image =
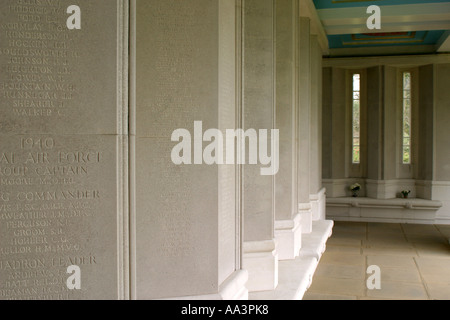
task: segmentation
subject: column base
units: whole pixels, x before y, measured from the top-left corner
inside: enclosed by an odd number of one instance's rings
[[[330,220],[326,220],[322,221],[317,221],[313,222],[313,232],[309,234],[303,235],[303,246],[300,254],[300,258],[305,257],[313,257],[320,261],[322,256],[326,249],[326,244],[329,238],[331,237],[334,224],[334,222]]]
[[[195,296],[177,297],[162,300],[214,300],[218,301],[222,300],[226,301],[231,300],[248,300],[248,290],[246,286],[248,279],[248,272],[245,270],[238,270],[233,273],[219,288],[219,292],[215,294]]]
[[[279,285],[275,290],[250,293],[249,300],[301,300],[306,292],[312,284],[315,271],[321,258],[323,251],[326,247],[326,243],[331,235],[333,226],[333,221],[318,221],[313,223],[313,232],[305,237],[303,239],[302,249],[300,251],[300,256],[293,260],[285,261],[281,261],[279,265]]]
[[[280,262],[280,281],[279,285],[275,290],[269,291],[250,293],[249,296],[249,300],[259,300],[263,301],[274,300],[302,300],[305,293],[308,290],[312,283],[313,276],[317,267],[318,263],[317,259],[310,257],[308,258],[297,258],[294,260],[284,261]]]
[[[248,271],[249,278],[247,283],[247,287],[250,292],[273,290],[278,286],[278,261],[277,244],[275,240],[267,241],[244,242],[243,268]]]
[[[300,250],[302,246],[302,236],[301,219],[301,215],[297,213],[297,216],[292,220],[283,220],[275,221],[275,238],[277,242],[277,249],[279,260],[292,260],[299,256]]]
[[[316,194],[310,195],[311,207],[312,216],[312,220],[315,221],[325,220],[326,218],[326,189],[324,188],[321,190]]]
[[[307,203],[299,203],[299,214],[301,217],[301,229],[303,234],[307,234],[312,232],[312,224],[313,220],[312,216],[311,203],[309,202]]]

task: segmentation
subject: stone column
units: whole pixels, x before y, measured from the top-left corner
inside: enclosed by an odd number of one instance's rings
[[[402,95],[401,91],[397,92],[399,87],[397,79],[397,68],[388,66],[385,66],[384,79],[384,126],[384,137],[390,137],[384,140],[383,153],[383,169],[384,179],[389,180],[397,179],[396,166],[398,155],[398,144],[397,140],[399,119],[401,118],[400,110],[398,103],[398,94]]]
[[[275,52],[274,47],[275,25],[275,0],[243,0],[244,15],[243,26],[243,130],[256,130],[265,129],[269,131],[275,127],[275,97],[274,93],[275,77]],[[274,176],[261,176],[262,165],[250,165],[248,160],[243,169],[243,182],[244,248],[243,266],[249,273],[248,287],[250,291],[274,290],[278,282],[278,260],[274,235]]]
[[[367,196],[371,198],[385,199],[383,190],[383,184],[378,183],[383,179],[383,173],[382,169],[383,165],[383,128],[384,94],[383,90],[384,84],[384,69],[380,66],[367,68],[367,119],[371,120],[367,122],[367,192]],[[361,160],[363,160],[363,153],[361,149]]]
[[[77,300],[128,298],[128,266],[127,241],[128,237],[127,150],[127,118],[128,10],[127,1],[115,0],[81,0],[75,2],[67,0],[39,2],[13,0],[1,2],[0,63],[0,179],[0,299]]]
[[[448,89],[448,85],[450,78],[450,63],[434,64],[434,79],[435,87],[434,91],[435,111],[435,132],[434,136],[435,154],[432,189],[432,200],[439,200],[443,202],[443,207],[437,214],[436,219],[436,223],[448,224],[450,220],[450,169],[448,160],[450,155],[450,129],[449,125],[450,117],[450,93]]]
[[[333,102],[332,90],[333,86],[332,81],[332,67],[324,67],[322,73],[322,175],[323,181],[332,179],[332,137],[332,100]],[[328,193],[332,190],[327,190]]]
[[[302,233],[310,233],[312,230],[312,216],[310,198],[310,152],[311,144],[310,140],[311,130],[310,118],[311,110],[311,70],[310,31],[310,19],[305,17],[301,17],[299,25],[299,44],[298,42],[299,51],[297,65],[297,71],[299,75],[298,89],[299,101],[298,124],[298,192],[299,212],[301,215]]]
[[[322,50],[319,44],[318,37],[312,34],[311,39],[311,112],[310,116],[311,120],[311,131],[310,135],[311,139],[310,169],[310,197],[312,213],[312,217],[314,221],[325,219],[325,215],[326,199],[325,190],[322,186]]]
[[[435,178],[434,150],[435,144],[435,122],[437,118],[435,114],[435,65],[427,65],[419,67],[419,121],[418,128],[419,132],[418,149],[418,161],[417,176],[418,180],[422,181],[422,185],[417,189],[418,197],[426,199],[432,200],[432,182]]]
[[[323,115],[324,119],[323,128],[323,156],[324,162],[323,169],[324,185],[327,191],[327,196],[332,198],[337,197],[343,197],[348,195],[347,188],[348,183],[346,179],[347,175],[346,160],[346,131],[347,120],[346,111],[346,73],[345,69],[333,67],[324,68],[323,79],[323,95],[324,99],[323,108]]]
[[[132,151],[133,163],[133,197],[136,201],[132,219],[132,299],[247,299],[247,273],[240,270],[240,216],[236,201],[238,194],[236,187],[239,183],[235,165],[224,160],[226,154],[235,150],[222,150],[225,145],[220,134],[208,129],[219,129],[224,137],[226,129],[236,129],[236,69],[237,65],[236,46],[236,31],[238,12],[235,0],[137,0],[135,10],[136,41],[134,66],[135,78],[135,139]]]
[[[298,109],[298,75],[295,67],[298,48],[299,0],[283,0],[277,2],[276,21],[277,25],[276,42],[276,112],[277,127],[280,131],[280,169],[275,178],[276,213],[275,234],[278,244],[279,260],[293,259],[298,256],[301,248],[301,226],[298,211],[297,155]]]

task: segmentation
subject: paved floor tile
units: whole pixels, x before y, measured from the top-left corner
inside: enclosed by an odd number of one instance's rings
[[[350,239],[333,237],[328,240],[327,245],[337,245],[354,246],[361,247],[362,243],[362,240],[352,239]]]
[[[450,300],[450,245],[447,240],[450,236],[450,226],[374,223],[337,222],[332,235],[327,244],[327,250],[324,254],[317,268],[311,287],[304,297],[308,300],[435,300]],[[379,266],[381,273],[381,290],[369,290],[366,285],[367,278],[372,275],[366,274],[367,267],[373,265]]]
[[[355,296],[338,295],[328,294],[324,294],[316,293],[308,292],[310,293],[306,293],[303,300],[334,300],[332,301],[341,300],[357,300],[357,297]]]
[[[315,276],[320,277],[328,277],[346,279],[355,279],[364,280],[366,277],[366,270],[365,266],[361,265],[360,266],[356,265],[341,265],[321,263],[318,267],[316,271]]]
[[[402,256],[406,256],[413,257],[417,256],[417,251],[413,248],[398,247],[392,246],[374,246],[376,247],[364,248],[363,249],[363,254],[366,255],[385,255]]]
[[[428,300],[428,296],[426,291],[422,283],[404,283],[400,284],[397,282],[393,282],[383,281],[382,284],[381,290],[367,290],[367,296],[377,298],[386,298],[402,300]]]
[[[436,235],[440,235],[440,231],[439,230],[436,226],[432,225],[428,225],[408,224],[403,224],[402,227],[406,235],[407,234],[417,234]]]
[[[327,244],[327,247],[326,252],[331,253],[338,253],[357,254],[361,254],[362,252],[362,248],[359,246],[353,246],[337,245],[333,245]]]
[[[393,267],[412,268],[416,268],[416,264],[414,259],[413,257],[403,256],[381,255],[376,255],[374,256],[369,256],[367,257],[367,261],[368,265],[377,265],[381,267]]]
[[[446,259],[444,258],[450,259],[450,245],[446,244],[438,243],[423,243],[419,244],[415,244],[416,249],[420,257],[434,257],[441,258]]]
[[[399,234],[403,234],[403,229],[402,229],[400,224],[380,223],[369,223],[368,226],[368,232],[371,233],[380,233],[384,234],[388,233]]]
[[[450,225],[439,225],[437,226],[436,226],[443,236],[448,237],[446,238],[450,238]]]
[[[426,283],[427,291],[428,291],[431,298],[431,299],[436,300],[450,300],[450,283]]]
[[[382,283],[386,281],[391,282],[401,282],[418,283],[422,283],[422,280],[418,270],[415,266],[410,268],[398,267],[380,267],[381,271],[381,281]],[[403,284],[399,284],[400,287]]]
[[[365,265],[366,260],[364,256],[360,254],[351,254],[343,253],[329,252],[325,252],[325,253],[322,258],[321,263],[324,264],[347,265]]]
[[[312,285],[308,292],[315,293],[337,294],[339,295],[362,296],[366,290],[365,285],[365,281],[361,280],[353,279],[339,279],[335,278],[315,277]]]

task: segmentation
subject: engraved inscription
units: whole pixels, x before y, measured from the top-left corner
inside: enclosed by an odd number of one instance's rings
[[[18,137],[13,139],[17,142],[10,146],[11,150],[1,150],[0,155],[0,232],[3,239],[0,243],[0,299],[71,299],[78,293],[68,290],[65,284],[67,279],[66,268],[72,264],[82,267],[87,265],[96,266],[101,260],[89,246],[89,239],[76,232],[77,226],[89,226],[97,216],[107,191],[99,186],[88,186],[85,179],[96,174],[104,164],[102,152],[94,149],[70,150],[64,146],[64,141],[56,137],[44,137]]]
[[[69,0],[1,0],[0,5],[0,300],[11,299],[55,300],[70,299],[115,299],[123,294],[119,286],[119,257],[121,253],[118,243],[118,193],[122,191],[117,188],[118,173],[117,144],[118,98],[117,63],[121,56],[117,47],[123,41],[117,37],[122,17],[118,18],[122,1],[104,0],[77,0],[75,4]],[[80,266],[83,281],[81,289],[72,291],[67,288],[67,266]],[[71,15],[66,12],[70,5],[77,5],[82,11],[82,29],[69,30],[66,24]]]
[[[0,86],[1,107],[9,112],[6,115],[19,118],[26,117],[53,117],[59,119],[67,116],[66,109],[73,107],[71,102],[78,93],[77,86],[70,79],[75,64],[82,55],[73,42],[78,35],[68,32],[65,26],[65,11],[60,1],[51,0],[47,1],[36,1],[14,0],[6,7],[9,19],[16,22],[0,22],[0,37],[2,45],[0,49],[0,56],[5,63],[1,71],[5,75],[1,77]]]

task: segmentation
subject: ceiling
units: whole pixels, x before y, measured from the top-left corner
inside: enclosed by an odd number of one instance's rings
[[[330,56],[358,56],[381,55],[410,54],[421,54],[445,52],[450,52],[450,0],[378,0],[372,1],[350,0],[313,0],[317,12],[328,38],[330,50]],[[381,30],[369,30],[367,26],[367,20],[372,15],[367,13],[367,8],[371,5],[378,5],[381,10]]]

